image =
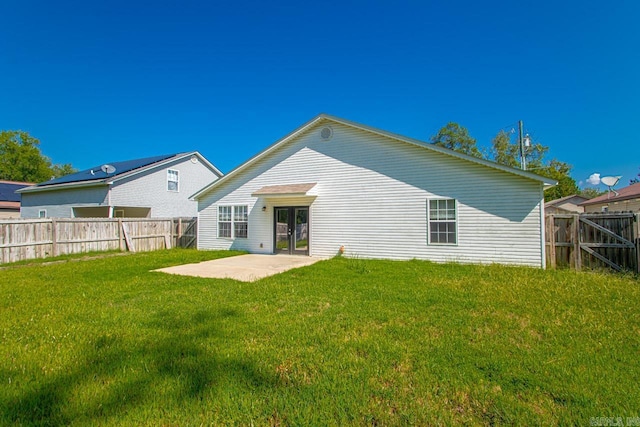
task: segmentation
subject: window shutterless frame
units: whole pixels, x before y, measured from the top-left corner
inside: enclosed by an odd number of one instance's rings
[[[248,205],[220,205],[218,208],[218,229],[217,234],[219,238],[248,238]]]
[[[426,201],[427,219],[427,241],[429,245],[447,245],[454,246],[458,244],[458,207],[457,200],[448,198],[431,198]]]
[[[168,169],[167,172],[167,189],[168,191],[177,192],[179,191],[179,171],[170,169]]]

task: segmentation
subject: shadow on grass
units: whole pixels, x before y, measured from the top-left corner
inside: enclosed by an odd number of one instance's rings
[[[137,409],[149,416],[155,410],[144,406],[165,408],[192,400],[211,396],[231,382],[235,388],[256,389],[275,386],[278,380],[260,373],[254,362],[217,354],[202,343],[209,339],[224,339],[224,332],[217,327],[224,318],[238,316],[232,309],[218,312],[202,311],[190,314],[165,311],[156,315],[144,328],[150,328],[154,333],[153,337],[137,340],[123,339],[116,336],[102,335],[92,341],[75,367],[52,376],[26,392],[6,403],[5,413],[0,419],[14,424],[37,425],[65,425],[75,422],[96,423],[114,417],[126,417],[128,413]]]

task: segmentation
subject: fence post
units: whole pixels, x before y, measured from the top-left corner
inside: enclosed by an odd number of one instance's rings
[[[582,257],[580,243],[580,218],[579,214],[574,214],[574,222],[572,230],[572,238],[574,245],[574,265],[576,270],[579,271],[581,270],[582,262]]]
[[[636,245],[636,259],[635,272],[640,274],[640,218],[640,214],[635,214],[634,221],[634,237],[635,237],[634,241]]]
[[[52,232],[51,236],[52,244],[52,255],[53,257],[57,256],[57,232],[56,227],[57,229],[57,223],[56,219],[52,218],[51,220],[52,226],[51,225]]]
[[[124,239],[123,235],[122,218],[118,218],[117,220],[118,228],[118,233],[119,249],[120,251],[124,251]]]
[[[168,224],[168,228],[167,232],[164,237],[165,243],[165,249],[170,249],[172,248],[172,244],[173,224],[173,219],[169,219],[170,220],[167,220]]]
[[[549,214],[547,217],[547,224],[546,229],[547,239],[546,239],[549,245],[548,255],[549,259],[549,264],[552,269],[557,269],[556,252],[555,229],[555,218],[553,214]]]
[[[177,233],[176,238],[176,245],[174,246],[179,247],[180,245],[180,240],[182,236],[182,219],[180,216],[178,219]]]

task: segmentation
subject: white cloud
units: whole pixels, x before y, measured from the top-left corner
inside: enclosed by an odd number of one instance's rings
[[[600,174],[598,173],[592,173],[587,180],[588,183],[595,186],[600,184],[601,179],[600,178]]]

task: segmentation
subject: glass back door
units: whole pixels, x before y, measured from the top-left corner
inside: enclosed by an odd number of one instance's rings
[[[275,239],[275,245],[274,252],[281,253],[307,255],[309,254],[309,207],[278,207],[274,209],[275,214],[274,229]]]

